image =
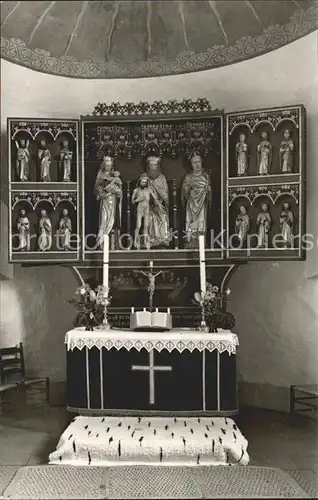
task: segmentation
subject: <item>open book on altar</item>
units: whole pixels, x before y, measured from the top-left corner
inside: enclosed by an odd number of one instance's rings
[[[170,313],[170,308],[165,312],[159,312],[157,308],[153,313],[149,311],[145,308],[141,311],[134,311],[133,307],[130,317],[130,330],[172,330],[172,317]]]

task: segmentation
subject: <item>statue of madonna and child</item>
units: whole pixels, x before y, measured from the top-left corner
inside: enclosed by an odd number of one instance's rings
[[[94,193],[100,204],[99,211],[99,227],[96,242],[96,248],[103,248],[103,241],[104,235],[109,235],[114,230],[119,230],[121,225],[122,205],[122,200],[123,194],[122,183],[119,172],[114,169],[114,158],[109,156],[104,156],[102,163],[96,177],[94,189]]]
[[[205,233],[207,229],[207,217],[209,205],[211,202],[211,184],[209,175],[203,168],[201,156],[195,152],[190,159],[192,170],[184,177],[181,188],[181,198],[186,214],[186,227],[187,241],[185,246],[188,248],[194,248],[198,247],[198,237],[199,233]]]

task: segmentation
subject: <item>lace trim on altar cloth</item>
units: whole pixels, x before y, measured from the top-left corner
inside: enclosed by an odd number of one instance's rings
[[[236,348],[239,344],[237,335],[231,332],[213,333],[191,332],[145,332],[121,331],[99,332],[95,331],[91,332],[73,330],[66,334],[65,341],[68,350],[98,347],[98,349],[106,348],[108,350],[114,348],[118,351],[122,349],[129,351],[135,348],[138,352],[145,348],[149,353],[152,349],[160,352],[165,349],[169,352],[176,350],[180,353],[186,350],[193,352],[195,349],[201,352],[206,349],[210,352],[216,350],[220,353],[227,352],[230,354],[236,354]]]

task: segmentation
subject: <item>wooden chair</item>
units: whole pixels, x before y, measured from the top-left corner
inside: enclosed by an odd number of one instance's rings
[[[12,402],[10,399],[6,401],[3,396],[9,391],[14,391],[14,395],[18,397],[19,404],[21,400],[20,396],[23,395],[23,404],[26,405],[30,400],[34,402],[37,395],[45,393],[45,401],[49,403],[49,379],[44,377],[36,378],[25,377],[25,369],[23,347],[22,342],[18,346],[0,349],[0,407],[2,410],[6,407],[12,408]]]

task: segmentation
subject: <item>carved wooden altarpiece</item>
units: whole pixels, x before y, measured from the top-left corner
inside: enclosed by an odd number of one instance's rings
[[[58,263],[73,266],[81,280],[96,284],[101,282],[102,251],[96,244],[99,222],[99,204],[94,191],[97,173],[105,156],[113,157],[115,171],[119,172],[122,185],[121,222],[111,234],[110,269],[112,304],[110,312],[117,315],[116,324],[126,325],[130,305],[147,306],[147,283],[134,271],[148,266],[152,260],[155,268],[164,270],[156,283],[155,305],[172,307],[175,314],[175,326],[184,326],[184,308],[197,314],[192,303],[193,293],[199,289],[198,244],[189,241],[182,192],[183,179],[191,170],[191,159],[195,154],[201,157],[204,171],[211,187],[205,226],[207,279],[214,284],[225,286],[232,271],[239,265],[252,260],[294,260],[306,258],[301,243],[305,230],[305,163],[304,154],[305,109],[302,105],[226,114],[221,110],[213,110],[205,97],[194,101],[190,100],[132,104],[97,104],[92,115],[75,120],[8,118],[9,196],[9,259],[11,263],[33,264]],[[136,210],[131,197],[142,173],[146,171],[146,162],[149,157],[160,157],[160,168],[167,181],[169,194],[169,240],[167,245],[148,248],[134,248],[133,241],[136,222]],[[38,238],[48,223],[50,237]],[[65,226],[71,234],[66,237]]]

